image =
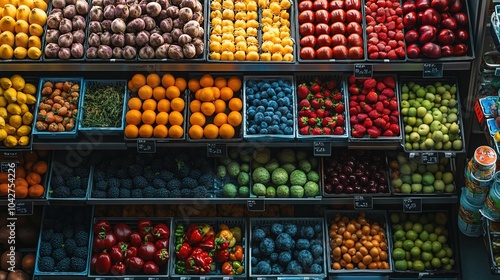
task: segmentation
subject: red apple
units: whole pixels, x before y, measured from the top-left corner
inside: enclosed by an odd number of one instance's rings
[[[298,20],[299,24],[308,23],[313,23],[315,20],[315,14],[313,11],[309,10],[304,10],[306,11],[302,11],[298,16]]]
[[[314,48],[316,46],[317,40],[315,36],[313,35],[309,35],[302,37],[300,40],[300,45],[302,48],[305,47],[312,47]]]
[[[346,12],[346,18],[347,22],[354,22],[361,23],[362,19],[362,16],[360,11],[358,10],[351,9]]]
[[[298,11],[301,12],[307,10],[312,10],[313,8],[313,2],[309,0],[303,0],[305,1],[301,1],[298,5]]]
[[[315,16],[314,14],[315,22],[318,23],[324,23],[328,24],[330,20],[330,15],[328,11],[323,9],[315,11]]]
[[[318,36],[316,40],[317,45],[320,47],[326,46],[329,47],[332,45],[332,38],[327,34],[322,34]]]

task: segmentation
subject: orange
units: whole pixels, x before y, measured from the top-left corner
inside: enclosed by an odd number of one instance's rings
[[[226,86],[227,84],[227,82],[225,78],[223,77],[216,77],[214,81],[214,85],[218,88],[220,89]]]
[[[159,75],[155,73],[152,73],[148,75],[146,79],[146,83],[153,88],[158,87],[161,83],[161,79]]]
[[[139,98],[143,100],[150,99],[152,97],[153,91],[152,87],[151,87],[148,85],[144,85],[140,87],[138,91]]]
[[[125,137],[130,138],[137,138],[139,133],[139,130],[137,126],[132,124],[130,124],[126,126],[124,132]]]
[[[202,88],[199,96],[199,100],[204,101],[213,101],[215,100],[214,93],[211,87]]]
[[[126,114],[126,123],[128,124],[139,125],[141,122],[142,115],[140,111],[139,110],[131,109],[133,110],[129,110]]]
[[[182,125],[183,121],[184,121],[183,116],[180,112],[176,111],[172,111],[169,116],[169,123],[172,125]]]
[[[136,88],[133,84],[132,80],[129,80],[127,83],[128,88],[133,92],[137,92],[138,88],[137,86]]]
[[[156,124],[161,125],[166,125],[168,124],[168,120],[169,114],[166,112],[159,112],[156,116]]]
[[[218,137],[219,133],[219,129],[216,125],[212,124],[209,124],[204,127],[203,132],[204,137],[208,139],[215,139]]]
[[[166,96],[165,92],[166,92],[164,87],[162,86],[158,86],[153,88],[153,98],[157,101],[159,101],[165,98]]]
[[[128,108],[131,109],[140,110],[142,107],[142,102],[139,98],[135,97],[132,97],[128,102]]]
[[[213,92],[214,98],[215,99],[219,99],[220,97],[220,89],[217,87],[211,87]]]
[[[212,87],[214,85],[214,81],[213,77],[209,74],[204,74],[200,79],[200,85],[203,87]]]
[[[157,125],[154,127],[153,134],[155,138],[166,138],[168,135],[168,129],[165,125],[161,124],[159,125]]]
[[[226,103],[225,101],[221,99],[218,99],[214,101],[215,111],[215,113],[220,113],[225,112],[226,108]]]
[[[235,76],[228,78],[227,86],[233,90],[233,92],[236,92],[240,90],[242,85],[241,79]]]
[[[186,90],[187,86],[187,83],[185,79],[181,77],[177,77],[174,84],[181,92]]]
[[[241,111],[242,107],[242,100],[240,98],[234,97],[229,102],[228,106],[230,110],[235,111]]]
[[[179,111],[179,112],[183,110],[185,105],[185,103],[183,99],[179,97],[177,97],[171,100],[171,109],[175,111]]]
[[[142,108],[144,111],[147,110],[151,110],[155,111],[157,106],[157,102],[153,99],[148,99],[143,102]]]
[[[169,130],[169,136],[172,138],[179,138],[183,137],[184,133],[184,132],[183,128],[179,125],[172,125]]]
[[[162,76],[161,83],[165,89],[169,87],[169,86],[173,86],[175,83],[175,79],[173,75],[171,74],[165,74]]]
[[[201,139],[203,136],[204,131],[202,127],[199,125],[193,125],[189,128],[188,133],[190,138],[193,139]]]
[[[191,112],[199,112],[201,107],[201,101],[195,99],[190,102],[189,108]]]
[[[206,119],[205,115],[199,112],[195,112],[192,114],[191,115],[189,120],[191,125],[197,125],[202,126],[205,124],[206,120]]]
[[[242,120],[242,116],[240,112],[236,111],[231,111],[228,116],[228,124],[229,124],[235,127],[241,124]]]
[[[156,113],[152,110],[145,110],[142,114],[142,118],[141,118],[143,123],[152,125],[153,124],[155,123],[156,119]]]
[[[202,90],[201,88],[197,90],[194,95],[195,99],[200,100],[201,100],[201,95],[203,88]]]
[[[169,86],[166,90],[166,97],[171,100],[175,98],[180,96],[180,91],[178,87],[174,86]]]
[[[171,103],[168,99],[163,99],[158,102],[157,107],[159,112],[166,112],[168,113],[170,111]]]
[[[201,88],[201,87],[198,80],[194,78],[193,78],[188,81],[188,89],[192,92],[194,93],[195,92],[199,89]]]
[[[227,115],[224,113],[218,113],[214,118],[213,122],[216,126],[220,127],[224,124],[227,124]]]
[[[211,102],[204,102],[201,104],[201,108],[200,108],[202,113],[207,116],[211,116],[215,111],[215,105]]]
[[[132,84],[135,88],[139,88],[145,85],[146,85],[146,78],[143,74],[137,73],[138,74],[134,74],[131,79],[132,83]]]
[[[220,89],[221,96],[219,97],[225,101],[229,101],[233,96],[234,93],[232,89],[228,87],[224,87]]]
[[[149,124],[142,124],[140,128],[139,129],[139,136],[142,138],[150,138],[153,134],[153,127]]]

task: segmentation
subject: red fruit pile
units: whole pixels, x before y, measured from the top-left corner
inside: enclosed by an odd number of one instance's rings
[[[352,74],[348,79],[349,107],[351,134],[353,138],[363,138],[366,134],[371,138],[376,138],[380,136],[391,137],[400,135],[398,101],[395,94],[396,82],[392,76],[378,78],[356,79]]]
[[[313,82],[299,84],[297,89],[299,124],[299,135],[343,135],[345,132],[344,127],[345,121],[344,116],[345,108],[344,99],[341,90],[341,83],[336,80],[322,81],[317,79]]]
[[[400,6],[400,1],[396,0],[366,0],[365,9],[366,23],[367,25],[366,30],[368,38],[367,50],[369,59],[385,59],[396,60],[405,58],[405,46],[403,28],[404,30],[403,19],[403,12]]]
[[[119,276],[127,274],[141,274],[156,275],[161,273],[166,275],[166,269],[169,258],[169,249],[170,227],[162,223],[153,224],[151,220],[147,219],[142,219],[137,222],[137,228],[134,232],[130,226],[124,223],[119,223],[112,225],[108,220],[101,220],[96,223],[93,228],[94,235],[92,248],[93,254],[91,261],[90,268],[91,272],[101,275],[114,275]]]
[[[363,39],[362,34],[363,30],[361,24],[362,20],[361,5],[361,0],[313,0],[301,0],[298,5],[299,16],[298,14],[300,41],[300,58],[305,60],[314,59],[364,59],[364,54]]]
[[[403,3],[404,22],[405,30],[405,39],[408,44],[407,52],[408,58],[417,58],[421,57],[430,58],[436,58],[454,56],[465,56],[468,52],[469,33],[467,30],[469,22],[468,17],[465,11],[465,7],[460,0],[408,0]]]

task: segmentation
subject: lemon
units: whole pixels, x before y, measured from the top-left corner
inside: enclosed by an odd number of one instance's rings
[[[19,115],[12,115],[9,119],[9,124],[15,128],[17,128],[21,127],[22,123],[22,117]]]
[[[31,59],[35,60],[40,58],[41,54],[41,50],[39,48],[35,47],[30,47],[28,50],[28,57]]]
[[[0,117],[3,117],[1,118],[6,119],[8,114],[6,108],[4,107],[0,107]]]
[[[7,123],[6,122],[4,130],[6,131],[8,135],[12,135],[16,133],[16,128]]]
[[[16,133],[17,133],[18,136],[28,136],[31,132],[31,127],[27,125],[22,125],[22,126],[18,128]]]
[[[3,98],[4,96],[8,103],[12,103],[17,101],[17,91],[12,87],[5,90],[4,93]]]
[[[1,108],[5,108],[6,107],[8,102],[7,101],[5,97],[4,96],[0,96],[0,106]]]
[[[9,147],[9,148],[17,146],[18,142],[17,138],[11,135],[8,135],[4,140],[3,142],[5,146]]]
[[[18,143],[20,146],[24,146],[28,145],[30,140],[28,136],[21,136],[18,141]]]
[[[27,55],[27,51],[25,47],[19,46],[14,49],[14,57],[17,59],[25,59]]]
[[[28,94],[27,93],[26,98],[27,98],[26,103],[27,104],[31,105],[36,103],[36,97],[34,95]]]
[[[0,77],[0,87],[4,88],[2,89],[7,89],[11,87],[12,85],[12,83],[10,79],[6,77],[2,77],[1,79]]]
[[[21,111],[21,115],[23,115],[28,112],[29,112],[29,108],[26,104],[22,104],[20,105]]]
[[[25,83],[25,86],[23,90],[24,93],[27,94],[35,95],[36,93],[36,86],[30,83]]]
[[[24,125],[28,125],[32,123],[33,119],[33,114],[30,112],[26,112],[22,117],[22,121]]]
[[[22,113],[22,109],[21,108],[18,104],[11,103],[7,105],[7,111],[12,114],[15,115],[20,115]]]
[[[12,87],[17,90],[19,91],[23,89],[25,85],[25,81],[23,77],[22,76],[18,74],[14,74],[10,79],[12,83]]]
[[[21,47],[26,48],[28,47],[28,43],[29,37],[26,33],[18,33],[15,35],[15,39],[14,44],[16,47],[16,48]]]
[[[7,44],[3,44],[1,45],[0,46],[0,59],[8,60],[13,58],[14,52],[12,46],[11,46]]]
[[[8,135],[5,129],[0,129],[0,141],[4,140],[7,136]]]
[[[5,126],[5,119],[2,117],[0,117],[0,129],[3,129]]]
[[[5,90],[1,87],[0,88],[0,96],[2,96]]]
[[[25,104],[27,100],[27,95],[24,93],[20,91],[18,91],[17,94],[16,99],[17,97],[17,102],[20,104]]]

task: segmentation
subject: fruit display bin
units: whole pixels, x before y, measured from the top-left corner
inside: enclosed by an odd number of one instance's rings
[[[461,140],[462,141],[460,149],[452,149],[452,147],[449,149],[439,149],[441,150],[427,148],[423,149],[419,149],[409,148],[408,145],[411,144],[407,141],[406,137],[402,137],[402,142],[403,150],[408,153],[413,153],[417,154],[424,153],[435,153],[448,154],[452,155],[454,154],[465,153],[465,137],[461,109],[462,111],[462,107],[460,101],[460,95],[458,87],[458,80],[454,77],[432,78],[424,79],[420,77],[409,77],[405,76],[400,78],[399,83],[400,88],[406,85],[410,82],[414,82],[422,87],[425,87],[429,85],[433,85],[438,82],[444,85],[448,84],[456,87],[456,94],[455,92],[456,100],[456,104],[451,108],[445,105],[441,105],[449,108],[447,109],[455,109],[457,118],[455,121],[459,128],[458,136],[457,140]],[[405,132],[406,123],[408,123],[404,121],[405,114],[401,114],[401,119],[405,127],[402,127],[402,131]],[[406,101],[401,98],[400,105],[402,108],[402,103]],[[431,103],[430,104],[432,106],[436,106]]]
[[[312,59],[305,59],[300,57],[302,47],[300,42],[307,36],[301,36],[300,31],[300,17],[301,13],[299,8],[300,4],[297,4],[294,11],[297,16],[292,19],[296,20],[294,26],[296,45],[297,61],[300,63],[348,63],[353,63],[366,61],[367,57],[366,47],[367,41],[366,33],[365,10],[364,5],[360,5],[360,9],[352,9],[360,12],[361,18],[359,23],[361,34],[359,34],[362,40],[362,44],[360,46],[362,53],[362,57],[358,59],[356,58],[335,59],[335,52],[332,59],[320,59],[316,58]],[[335,24],[342,23],[344,26],[344,30],[350,23],[346,20],[342,22],[336,20],[332,20],[331,16],[334,10],[330,10],[330,6],[326,9],[328,12],[328,18],[330,19],[326,24],[330,25],[330,29]],[[347,40],[340,46],[345,46],[348,51],[350,47],[355,47],[355,45],[348,46],[347,38],[351,35],[347,31],[343,33],[329,34],[330,35],[341,35],[345,36],[344,40]],[[326,45],[332,50],[335,48],[336,44]],[[317,41],[313,48],[315,51],[319,50]],[[346,13],[349,8],[343,8]],[[313,16],[315,11],[311,9]],[[343,16],[336,13],[337,16],[341,17]],[[312,36],[316,37],[317,35],[313,34]],[[313,24],[317,23],[313,20]]]
[[[493,222],[488,219],[484,219],[485,223],[486,223],[485,228],[485,237],[484,235],[487,250],[489,254],[490,269],[492,274],[500,274],[500,233],[498,230],[498,223]]]
[[[241,115],[242,119],[240,124],[237,126],[233,126],[235,132],[233,137],[229,138],[222,138],[220,135],[220,125],[219,128],[219,133],[218,137],[211,139],[204,136],[200,139],[195,139],[189,135],[189,130],[192,126],[190,117],[191,118],[194,112],[192,112],[190,104],[195,100],[199,100],[202,104],[205,102],[196,98],[196,93],[191,91],[188,88],[186,91],[187,97],[187,101],[186,105],[187,115],[185,119],[186,127],[186,133],[187,141],[194,142],[218,142],[222,141],[227,142],[239,142],[243,140],[243,133],[242,131],[244,115],[243,107],[238,111]],[[228,80],[232,77],[237,77],[242,83],[243,79],[243,73],[233,73],[230,75],[210,74],[214,80],[220,77]],[[214,113],[209,116],[204,114],[206,120],[202,128],[206,127],[206,125],[210,124],[214,124],[214,120],[217,114],[218,109],[216,108]],[[221,100],[225,102],[226,107],[223,113],[225,113],[227,118],[231,112],[229,105],[230,100],[225,100],[221,97],[220,97],[211,102],[215,105],[216,100]],[[243,84],[239,91],[233,92],[233,98],[239,98],[243,105]],[[199,81],[203,76],[199,74],[191,74],[188,80],[195,79]],[[215,83],[212,87],[216,87]],[[203,90],[204,86],[200,88]]]
[[[150,221],[153,227],[159,223],[167,225],[170,231],[170,235],[168,238],[169,247],[168,248],[170,258],[169,258],[167,263],[163,265],[159,265],[159,274],[146,274],[143,272],[132,272],[127,268],[125,274],[118,277],[131,278],[140,280],[157,279],[169,279],[170,269],[170,263],[172,259],[173,249],[173,231],[172,222],[173,218],[169,217],[131,217],[127,218],[121,217],[120,218],[114,217],[93,217],[93,226],[97,224],[100,221],[107,221],[111,226],[111,230],[113,233],[113,228],[118,224],[124,224],[130,227],[133,233],[139,231],[138,226],[138,222],[143,220]],[[116,279],[119,278],[111,273],[100,275],[94,271],[88,270],[88,279]],[[92,232],[91,237],[91,246],[88,248],[92,255],[97,255],[101,252],[94,252],[94,238],[98,238],[96,234]],[[112,259],[112,266],[115,262]],[[149,241],[154,243],[154,241],[149,240]]]
[[[341,149],[331,156],[322,158],[322,172],[321,176],[322,184],[322,193],[323,197],[353,197],[359,194],[374,196],[391,196],[391,189],[389,183],[389,174],[387,171],[388,163],[385,151],[366,151]],[[339,163],[345,167],[337,169],[333,165],[338,166]],[[351,193],[346,190],[347,186],[353,188]],[[340,192],[335,190],[339,185],[342,186]],[[370,185],[376,189],[370,190]],[[332,188],[331,192],[326,188]],[[342,178],[340,176],[344,173]]]
[[[344,133],[339,135],[331,134],[333,135],[327,135],[323,134],[317,135],[312,134],[304,135],[299,131],[301,126],[300,124],[297,125],[297,129],[295,131],[296,137],[298,141],[322,141],[343,142],[341,143],[347,142],[348,132],[350,128],[347,113],[347,109],[348,99],[345,85],[345,81],[341,75],[313,75],[305,73],[296,73],[294,78],[297,86],[296,91],[297,99],[296,108],[297,112],[295,113],[297,117],[297,122],[300,122],[301,117],[300,114],[300,100],[298,90],[299,86],[308,82],[312,82],[318,79],[324,83],[328,83],[331,81],[336,81],[336,86],[332,89],[322,87],[320,93],[324,96],[325,91],[331,92],[333,96],[338,91],[342,94],[342,99],[338,101],[334,100],[334,96],[327,99],[332,101],[332,109],[328,110],[329,114],[334,114],[327,117],[336,118],[336,114],[335,107],[337,103],[343,105],[345,110],[337,114],[344,118],[344,123],[343,127]],[[310,101],[314,99],[312,96]]]
[[[296,110],[294,109],[294,105],[298,101],[295,93],[294,80],[293,76],[245,76],[243,83],[243,110],[245,113],[243,117],[243,137],[246,141],[267,142],[285,141],[290,142],[295,141],[295,132],[297,129],[297,121]],[[249,113],[248,108],[256,105],[251,105],[247,99],[249,94],[248,90],[249,90],[247,83],[256,82],[256,83],[263,82],[268,82],[270,83],[282,81],[290,87],[289,99],[289,104],[285,104],[288,108],[288,114],[292,113],[292,118],[284,117],[288,120],[292,121],[291,127],[292,130],[290,134],[267,133],[263,134],[258,133],[254,134],[249,134]],[[277,101],[286,99],[283,97],[277,97]],[[256,102],[257,103],[261,104],[257,97]],[[287,123],[285,128],[290,128],[290,127]],[[274,116],[274,109],[272,114]],[[253,94],[255,99],[255,94]],[[257,105],[260,106],[265,106],[261,105]]]
[[[57,206],[53,205],[44,207],[42,217],[42,223],[39,237],[34,274],[35,279],[45,280],[58,279],[64,280],[68,279],[73,280],[82,279],[86,279],[90,265],[90,250],[88,250],[86,258],[86,265],[84,270],[78,272],[58,271],[54,271],[50,272],[46,271],[42,271],[40,262],[43,258],[40,253],[40,249],[43,242],[48,242],[51,246],[54,238],[48,239],[44,235],[50,232],[62,234],[63,230],[70,227],[74,230],[74,236],[76,239],[77,232],[82,232],[79,237],[84,238],[83,234],[87,234],[86,236],[89,240],[81,240],[82,244],[85,243],[86,248],[91,248],[91,242],[90,233],[92,232],[91,221],[93,214],[93,208],[90,206]],[[59,223],[55,223],[56,217],[59,221]],[[63,224],[62,220],[66,221]],[[55,229],[52,231],[49,229]]]
[[[78,137],[78,116],[81,112],[81,105],[83,99],[81,93],[85,92],[85,86],[83,78],[79,78],[69,77],[65,78],[61,77],[55,78],[44,78],[40,79],[37,97],[37,105],[36,110],[33,118],[37,121],[40,109],[39,110],[39,105],[43,96],[42,92],[43,86],[46,82],[51,82],[55,85],[56,83],[63,82],[71,82],[79,85],[79,93],[77,107],[78,112],[77,116],[72,116],[77,119],[75,119],[75,125],[71,131],[52,132],[48,131],[42,131],[38,130],[36,126],[33,129],[33,135],[37,136],[40,139],[74,139]]]
[[[444,158],[446,157],[437,158],[437,163],[423,163],[421,157],[409,158],[407,154],[401,152],[389,151],[387,154],[387,159],[389,163],[388,172],[390,174],[390,178],[388,182],[393,195],[400,196],[447,196],[456,195],[457,193],[455,178],[452,178],[452,182],[448,182],[449,178],[444,182],[443,174],[450,175],[456,174],[456,163],[455,158]],[[414,181],[412,177],[416,174],[420,174],[421,175],[416,184],[420,184],[420,191],[415,191],[412,189],[410,193],[401,193],[401,184],[406,183],[412,185]],[[423,190],[422,177],[428,173],[432,174],[433,181],[432,185],[434,190],[433,192],[427,192]],[[443,190],[435,190],[435,180],[441,180]],[[402,167],[406,168],[410,168],[410,175],[408,175],[408,170],[403,172]],[[441,179],[437,179],[435,178],[438,173],[440,173]],[[445,190],[449,187],[448,191]]]
[[[321,272],[317,273],[313,273],[303,272],[299,273],[287,272],[285,267],[280,268],[285,272],[272,271],[268,274],[258,273],[254,273],[254,267],[258,266],[259,258],[256,264],[250,261],[248,265],[251,266],[249,276],[250,279],[292,279],[296,278],[307,279],[323,279],[327,276],[326,261],[325,239],[324,218],[312,218],[308,217],[302,218],[291,218],[283,217],[281,218],[250,218],[249,222],[250,226],[249,232],[250,236],[249,246],[253,248],[249,250],[249,259],[252,260],[257,257],[255,249],[259,249],[261,241],[257,240],[257,235],[254,236],[255,231],[260,229],[268,236],[280,235],[273,233],[272,226],[278,224],[282,226],[285,233],[289,232],[290,237],[297,239],[304,238],[309,239],[317,245],[324,247],[320,252],[316,252],[317,256],[312,256],[318,262],[315,264],[319,265]],[[303,236],[299,228],[301,228],[303,232],[312,230],[311,235]],[[298,256],[294,258],[292,253],[291,262],[298,261]],[[291,236],[294,227],[296,231],[294,236]],[[264,237],[267,239],[272,239],[272,237]],[[312,255],[309,249],[302,249],[308,251]],[[298,244],[295,241],[295,246]],[[291,229],[289,231],[285,228]],[[282,246],[288,246],[284,244]],[[260,261],[263,261],[261,257]]]
[[[421,63],[432,62],[447,62],[470,61],[474,60],[475,56],[474,48],[473,37],[474,32],[473,31],[471,22],[472,20],[468,5],[468,0],[459,0],[462,4],[462,8],[460,12],[464,13],[468,21],[467,27],[463,28],[469,34],[467,39],[464,43],[468,48],[467,53],[462,56],[451,56],[435,58],[429,58],[423,57],[421,53],[418,58],[408,58],[407,60],[410,62],[417,62]],[[411,0],[401,0],[402,5],[403,4]],[[409,29],[405,28],[405,36]],[[440,47],[441,43],[436,42]],[[409,44],[407,42],[407,50]],[[440,31],[435,31],[437,33]],[[439,36],[439,34],[435,35]],[[456,28],[459,29],[459,27]],[[493,30],[493,28],[490,29]]]
[[[125,116],[127,109],[128,93],[126,80],[84,80],[85,85],[84,89],[86,90],[81,94],[82,101],[82,105],[81,109],[79,113],[78,128],[79,133],[95,135],[97,133],[104,135],[122,135],[125,125]],[[121,117],[121,122],[119,126],[113,127],[101,127],[83,126],[83,121],[85,118],[85,98],[87,94],[90,95],[93,93],[87,91],[97,87],[103,87],[101,88],[111,87],[123,90],[123,96],[121,99],[123,104],[115,104],[122,110]],[[98,112],[101,110],[97,110]]]
[[[211,279],[226,279],[226,277],[234,279],[246,279],[249,272],[248,251],[248,232],[247,219],[235,218],[193,218],[185,216],[183,217],[174,218],[172,223],[171,244],[172,252],[171,250],[170,269],[170,279],[190,279],[194,280]],[[210,263],[211,271],[205,274],[197,274],[186,272],[186,274],[181,273],[176,267],[185,261],[178,259],[175,248],[178,241],[182,242],[185,234],[189,226],[194,224],[200,227],[209,226],[214,232],[208,231],[208,234],[214,234],[216,239],[219,233],[224,229],[224,225],[233,232],[233,229],[239,228],[241,233],[240,241],[237,241],[231,248],[234,246],[241,246],[243,251],[243,258],[241,262],[243,269],[241,274],[224,275],[222,271],[222,262],[217,262],[215,254],[212,258],[214,262]],[[199,246],[200,245],[193,245],[192,248]],[[176,232],[178,228],[180,232]]]
[[[322,179],[320,178],[321,174],[321,162],[319,158],[312,155],[312,151],[307,149],[273,148],[256,148],[253,153],[254,160],[260,161],[257,166],[252,166],[250,180],[250,198],[260,198],[293,201],[316,200],[321,200]],[[270,177],[266,180],[267,174]],[[296,178],[292,182],[292,177]]]
[[[90,190],[92,180],[93,168],[92,166],[75,166],[68,161],[68,153],[59,153],[53,152],[48,175],[47,188],[47,199],[51,202],[70,202],[73,204],[81,203],[82,204],[86,202],[88,194]],[[83,196],[77,197],[75,195],[75,189],[67,188],[72,191],[67,197],[63,197],[62,191],[55,186],[57,180],[64,179],[63,184],[68,184],[70,180],[74,178],[79,181],[85,179],[85,174],[75,174],[73,169],[79,169],[87,174],[86,181],[80,181],[81,186],[77,189],[83,189]],[[72,176],[65,179],[65,172],[72,171]],[[86,184],[86,188],[82,186]],[[60,187],[67,186],[61,185]]]
[[[458,216],[457,211],[439,210],[425,210],[420,213],[406,213],[399,211],[388,211],[391,232],[388,236],[392,238],[393,250],[391,261],[394,268],[394,274],[408,277],[434,277],[438,278],[455,277],[460,273],[460,255],[458,239],[458,233],[455,225],[456,221],[454,217]],[[443,263],[439,269],[425,268],[419,271],[412,269],[399,269],[396,263],[394,250],[398,248],[404,249],[400,243],[404,241],[394,241],[397,229],[401,229],[405,235],[404,238],[406,239],[407,232],[411,231],[415,232],[414,227],[415,224],[422,226],[423,232],[429,233],[429,239],[419,247],[421,254],[427,252],[427,250],[424,251],[423,246],[428,246],[427,242],[434,243],[430,241],[432,232],[427,230],[433,229],[435,235],[432,239],[442,236],[447,236],[442,240],[436,242],[445,241],[441,249],[446,251],[445,256],[439,259],[441,264],[441,259],[446,258],[455,260],[448,271],[443,268]],[[420,233],[415,240],[420,240]],[[442,254],[441,250],[435,254]],[[451,249],[443,249],[445,246]]]
[[[224,157],[218,157],[216,160],[215,188],[218,193],[217,197],[238,199],[241,198],[248,198],[250,191],[250,176],[251,178],[250,166],[252,158],[253,149],[248,147],[228,147],[228,156]]]
[[[389,224],[386,210],[371,210],[367,212],[344,210],[328,210],[324,212],[325,222],[325,241],[327,245],[328,273],[331,274],[353,274],[357,275],[362,274],[377,275],[391,273],[393,270],[393,266],[390,260],[393,246],[389,231]],[[346,224],[347,227],[351,220],[354,227],[358,222],[361,226],[359,229],[353,228],[357,231],[361,230],[364,231],[364,227],[369,226],[370,233],[363,233],[361,239],[356,232],[356,234],[361,240],[367,235],[372,236],[373,226],[378,225],[380,229],[385,231],[385,235],[386,239],[385,243],[387,256],[387,260],[386,260],[388,267],[379,269],[373,268],[369,268],[370,263],[375,262],[373,260],[365,264],[366,268],[362,269],[355,267],[352,269],[340,268],[342,269],[334,269],[334,249],[330,246],[338,237],[334,239],[335,235],[340,233],[336,233],[330,228],[334,225],[331,224],[336,221]],[[366,255],[358,251],[364,246],[366,250],[365,244],[362,244],[363,246],[356,250],[355,254],[351,256],[356,258],[356,253],[361,253],[363,257],[361,261],[363,264],[364,256],[368,255],[372,257],[371,250],[365,253]],[[352,233],[346,228],[339,242],[343,242],[338,246],[345,246],[345,232]],[[333,238],[330,233],[332,230]],[[364,221],[366,224],[360,224]],[[380,241],[381,243],[385,241]]]
[[[382,131],[379,137],[373,138],[369,136],[368,132],[365,132],[363,137],[353,137],[354,126],[351,122],[351,117],[353,117],[350,111],[351,109],[351,101],[346,107],[347,116],[346,118],[346,122],[349,122],[349,134],[348,141],[351,143],[394,143],[401,143],[402,139],[402,125],[400,99],[401,101],[400,86],[399,87],[400,82],[397,76],[388,74],[390,75],[373,75],[373,77],[377,82],[377,84],[383,81],[384,78],[391,78],[395,81],[394,96],[398,104],[397,105],[398,116],[390,116],[398,118],[397,123],[395,123],[399,125],[399,135],[389,136],[384,136]],[[345,82],[345,91],[348,95],[348,101],[352,95],[349,91],[350,86],[350,82]],[[353,75],[345,76],[344,80],[348,81],[353,79]],[[378,98],[378,95],[382,95],[380,90],[376,89],[375,90]],[[356,79],[357,83],[359,82],[363,83],[364,79]],[[366,112],[362,109],[358,114],[361,112]],[[359,90],[363,90],[362,86]],[[377,98],[377,102],[381,102]],[[371,121],[374,123],[374,120]],[[364,114],[368,114],[367,112]]]

